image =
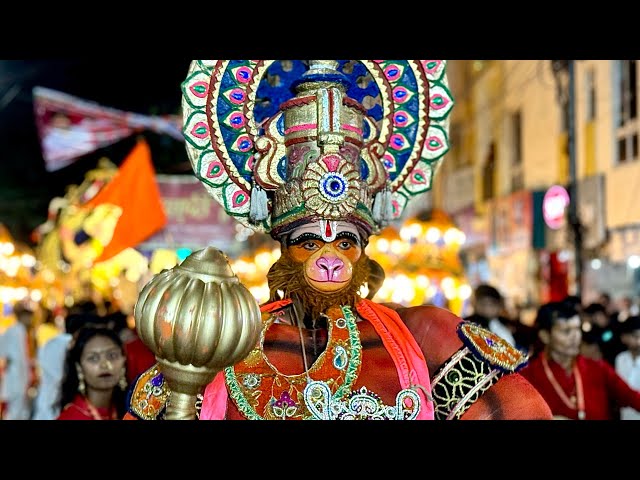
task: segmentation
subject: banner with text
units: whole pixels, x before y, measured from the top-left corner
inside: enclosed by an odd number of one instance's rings
[[[168,248],[172,249],[187,248],[195,251],[210,246],[216,247],[231,257],[243,246],[236,239],[236,227],[240,224],[227,215],[223,208],[209,196],[204,187],[194,176],[157,175],[157,181],[168,221],[166,227],[141,245],[141,249],[150,250],[158,248]]]

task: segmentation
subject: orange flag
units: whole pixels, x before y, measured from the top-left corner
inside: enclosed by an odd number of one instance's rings
[[[117,173],[111,181],[101,189],[99,193],[84,205],[92,208],[109,206],[108,210],[117,214],[111,216],[111,221],[116,223],[111,238],[105,242],[103,252],[96,258],[95,263],[107,260],[127,248],[136,246],[161,229],[167,224],[167,218],[155,177],[155,171],[152,163],[150,148],[145,140],[140,139],[119,168]],[[105,219],[103,225],[108,225],[109,219]]]

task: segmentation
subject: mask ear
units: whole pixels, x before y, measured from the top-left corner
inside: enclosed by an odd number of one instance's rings
[[[540,330],[538,333],[538,337],[539,337],[543,344],[547,345],[549,343],[550,339],[550,332],[549,332],[546,330]]]

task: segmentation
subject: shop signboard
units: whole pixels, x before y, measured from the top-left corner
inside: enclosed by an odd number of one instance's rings
[[[599,174],[582,179],[578,184],[578,212],[583,229],[583,248],[594,249],[599,247],[605,243],[606,239],[605,204],[605,183],[603,174]]]
[[[509,254],[515,251],[531,248],[532,244],[532,235],[533,213],[532,192],[524,190],[494,200],[491,204],[490,211],[491,222],[490,227],[490,235],[491,239],[490,252],[495,255]]]

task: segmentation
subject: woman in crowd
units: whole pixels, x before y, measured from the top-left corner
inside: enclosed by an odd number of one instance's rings
[[[75,335],[66,357],[64,378],[60,406],[62,410],[57,420],[116,420],[123,417],[125,410],[125,399],[127,386],[126,377],[126,359],[121,340],[116,332],[108,328],[91,326],[82,328]]]

